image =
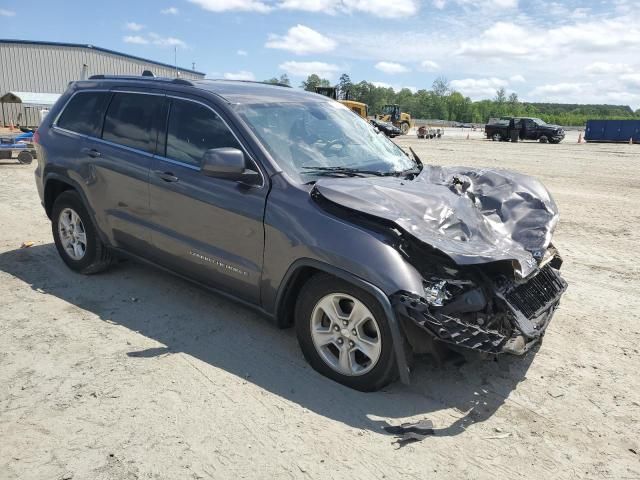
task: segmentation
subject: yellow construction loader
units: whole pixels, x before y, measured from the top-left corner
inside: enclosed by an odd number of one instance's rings
[[[368,115],[368,106],[364,103],[351,100],[338,100],[337,87],[316,87],[315,90],[316,93],[323,95],[338,101],[354,112],[356,114],[366,120]]]
[[[412,125],[412,120],[410,114],[401,111],[399,105],[386,104],[382,109],[382,113],[377,115],[376,118],[382,121],[391,123],[402,131],[403,135],[407,134]]]

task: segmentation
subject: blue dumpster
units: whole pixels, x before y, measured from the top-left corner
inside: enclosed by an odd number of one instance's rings
[[[589,120],[586,125],[585,140],[589,142],[629,142],[630,138],[635,143],[640,143],[640,120]]]

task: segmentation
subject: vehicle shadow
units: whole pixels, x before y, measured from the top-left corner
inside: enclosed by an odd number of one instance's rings
[[[534,355],[518,358],[501,358],[499,362],[483,360],[474,356],[461,367],[446,363],[440,367],[426,359],[419,359],[414,369],[410,386],[395,383],[380,392],[362,393],[346,388],[319,375],[308,366],[300,353],[293,329],[279,330],[260,315],[242,306],[171,275],[134,262],[121,263],[105,273],[88,277],[71,272],[60,260],[53,243],[0,253],[0,270],[21,280],[39,292],[54,296],[96,315],[103,321],[118,324],[158,342],[163,346],[125,353],[131,360],[182,353],[226,371],[316,413],[356,428],[380,432],[382,427],[404,421],[409,417],[415,420],[436,415],[435,434],[441,436],[459,435],[470,425],[490,418],[525,376]],[[439,410],[454,408],[454,414],[438,415]]]

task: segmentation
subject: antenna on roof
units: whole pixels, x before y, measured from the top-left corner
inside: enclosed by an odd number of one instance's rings
[[[152,71],[148,70],[144,70],[142,73],[142,76],[145,77],[154,77],[154,75]]]

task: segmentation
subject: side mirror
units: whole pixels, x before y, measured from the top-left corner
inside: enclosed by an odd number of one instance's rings
[[[201,170],[203,174],[213,177],[239,181],[249,184],[256,184],[260,177],[258,173],[252,170],[247,170],[244,153],[236,148],[225,147],[221,148],[208,149],[203,156]]]

